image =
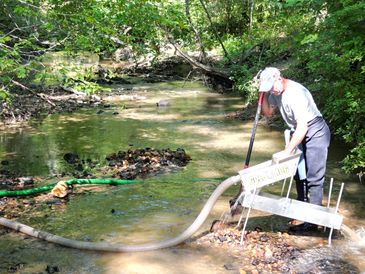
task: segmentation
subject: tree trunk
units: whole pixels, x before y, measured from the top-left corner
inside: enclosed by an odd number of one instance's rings
[[[195,27],[193,23],[192,19],[190,15],[190,0],[185,0],[185,6],[186,14],[190,27],[194,33],[198,44],[200,49],[201,55],[200,61],[201,61],[204,63],[206,63],[206,58],[207,54],[206,54],[205,50],[200,33]]]
[[[249,20],[249,29],[252,30],[253,24],[253,16],[254,4],[254,0],[250,0],[250,5]]]
[[[231,61],[229,57],[228,53],[225,48],[212,22],[211,17],[207,9],[203,0],[200,0],[200,2],[203,7],[205,11],[211,26],[213,32],[220,44],[224,52],[224,54],[227,59]]]

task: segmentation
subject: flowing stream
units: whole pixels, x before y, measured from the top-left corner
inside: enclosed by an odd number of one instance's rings
[[[0,132],[0,160],[8,164],[0,166],[21,176],[50,177],[67,171],[68,165],[63,159],[63,155],[68,152],[77,153],[81,158],[96,160],[102,163],[106,155],[123,150],[151,147],[159,149],[168,148],[174,149],[183,148],[193,159],[186,167],[176,172],[149,177],[142,183],[124,186],[107,186],[95,192],[91,190],[80,195],[71,195],[66,205],[45,204],[41,214],[26,214],[19,220],[27,224],[49,232],[74,239],[129,244],[163,240],[174,237],[191,224],[218,183],[214,181],[191,181],[192,178],[230,177],[242,169],[250,137],[253,120],[244,122],[228,118],[224,115],[243,108],[243,100],[239,96],[223,95],[210,92],[199,83],[170,82],[151,84],[135,84],[132,92],[109,98],[112,107],[102,109],[82,109],[78,112],[49,116],[41,121],[32,121],[29,127]],[[116,254],[81,251],[57,246],[13,232],[0,234],[0,273],[8,273],[14,266],[19,265],[18,273],[46,273],[47,265],[49,274],[55,266],[62,273],[238,273],[226,265],[234,264],[234,258],[223,252],[190,246],[185,244],[172,248],[143,253]],[[327,238],[314,241],[301,258],[293,263],[305,273],[360,273],[365,271],[365,250],[341,238],[333,239],[333,247],[326,247]],[[326,189],[330,178],[334,178],[333,205],[336,201],[341,181],[346,183],[340,206],[340,213],[345,216],[345,223],[356,230],[365,227],[365,185],[356,177],[347,176],[341,171],[339,162],[343,157],[346,150],[333,140],[329,153]],[[260,125],[257,131],[251,162],[251,166],[270,159],[272,154],[284,147],[283,132]],[[228,200],[239,190],[233,187],[220,199],[200,232],[208,230],[212,221],[219,218],[228,208]],[[285,221],[273,219],[269,216],[248,222],[249,228],[259,223],[266,230],[286,227]],[[273,193],[279,194],[282,185],[276,184],[268,189]],[[155,106],[161,100],[168,100],[168,106]]]

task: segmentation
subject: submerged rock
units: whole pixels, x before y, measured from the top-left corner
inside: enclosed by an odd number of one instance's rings
[[[52,274],[60,271],[58,266],[53,266],[47,265],[47,266],[45,270],[47,273]]]
[[[170,102],[167,100],[161,100],[155,104],[157,105],[155,106],[160,107],[166,107],[170,105]]]
[[[64,158],[65,161],[70,164],[74,164],[78,162],[79,160],[79,156],[77,154],[73,153],[66,153],[63,158]]]

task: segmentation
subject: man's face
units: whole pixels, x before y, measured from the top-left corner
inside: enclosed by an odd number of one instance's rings
[[[270,93],[276,96],[278,96],[282,93],[283,89],[283,86],[282,79],[280,76],[279,78],[275,80],[273,85],[270,91]]]

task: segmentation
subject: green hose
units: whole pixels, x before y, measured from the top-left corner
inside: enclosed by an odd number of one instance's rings
[[[118,185],[131,184],[139,182],[141,182],[144,180],[127,180],[107,179],[72,179],[64,181],[67,185],[80,184],[105,184]],[[47,185],[30,189],[16,190],[0,190],[0,197],[4,197],[5,196],[10,197],[19,196],[23,196],[41,193],[41,192],[45,192],[51,190],[55,187],[57,183],[53,183]]]
[[[67,185],[80,184],[97,184],[118,185],[132,184],[134,183],[143,182],[143,180],[128,180],[108,179],[72,179],[64,181]],[[14,190],[0,190],[0,197],[5,197],[24,196],[36,194],[52,190],[56,185],[58,183],[53,183],[47,185],[30,189]],[[225,178],[219,177],[221,178],[194,178],[190,181],[221,181]]]

